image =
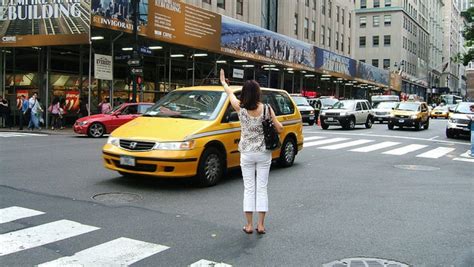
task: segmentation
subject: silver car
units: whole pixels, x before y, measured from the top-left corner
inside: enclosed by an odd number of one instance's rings
[[[400,102],[379,102],[373,107],[374,117],[374,122],[380,122],[380,123],[384,122],[388,122],[392,109]]]
[[[342,100],[333,105],[332,109],[322,110],[320,114],[320,123],[322,129],[328,129],[329,126],[341,126],[346,129],[354,129],[356,125],[365,125],[366,128],[371,128],[373,123],[373,117],[374,115],[370,103],[366,100]]]

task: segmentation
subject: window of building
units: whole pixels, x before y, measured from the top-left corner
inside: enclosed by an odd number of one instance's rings
[[[336,6],[336,22],[339,22],[340,18],[340,7],[338,6]]]
[[[321,45],[325,45],[325,27],[323,26],[321,26],[321,29],[320,36],[321,34],[320,39],[320,43]]]
[[[311,38],[314,43],[316,40],[315,41],[316,37],[316,23],[314,20],[312,23],[312,34]]]
[[[335,38],[336,50],[339,50],[339,34],[336,30],[335,34]]]
[[[211,0],[202,0],[203,3],[211,4]]]
[[[361,47],[365,47],[366,45],[366,37],[364,36],[360,36],[359,39],[359,46]]]
[[[365,59],[360,59],[359,61],[363,63],[367,62],[366,61]]]
[[[391,0],[385,0],[385,7],[390,7],[391,5]]]
[[[341,22],[343,26],[345,22],[345,11],[343,8],[341,11]]]
[[[386,26],[390,26],[391,24],[391,15],[384,15],[384,25]]]
[[[375,67],[379,67],[379,60],[377,59],[372,59],[372,65]]]
[[[309,38],[309,22],[308,18],[305,18],[304,21],[304,38],[307,39]]]
[[[332,32],[330,28],[328,28],[328,42],[327,46],[330,47],[331,47],[332,42],[331,38],[332,36]]]
[[[378,47],[379,45],[379,36],[373,36],[372,41],[373,41],[373,45],[374,47]]]
[[[374,0],[373,5],[374,8],[379,8],[380,6],[380,0]]]
[[[305,0],[305,6],[309,7],[309,0]]]
[[[351,52],[351,40],[349,36],[348,41],[348,54],[352,53]]]
[[[365,28],[367,23],[367,19],[366,16],[361,16],[359,19],[360,28]]]
[[[351,28],[352,16],[351,12],[349,12],[348,15],[348,27]]]
[[[220,8],[225,9],[225,0],[217,0],[217,7]]]
[[[328,2],[328,15],[330,19],[332,16],[332,1],[330,0]]]
[[[243,15],[243,0],[237,0],[236,7],[236,13],[239,15]]]
[[[384,35],[384,46],[390,46],[391,44],[391,35]]]
[[[380,18],[377,14],[376,16],[373,16],[373,27],[379,27],[380,22]]]
[[[297,35],[298,35],[298,15],[299,14],[295,13],[294,18],[294,34]]]
[[[389,69],[390,67],[390,59],[383,59],[383,68],[385,69]]]
[[[341,51],[344,52],[344,36],[345,35],[341,34]]]
[[[363,9],[367,8],[367,1],[365,0],[361,0],[360,3],[361,7],[360,5],[360,8]]]
[[[325,15],[326,9],[326,0],[322,0],[321,7],[321,12],[324,16]]]
[[[311,1],[313,2],[313,4],[312,9],[315,10],[316,10],[317,3],[316,0]]]

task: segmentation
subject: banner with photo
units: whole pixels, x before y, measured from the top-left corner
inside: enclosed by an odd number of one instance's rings
[[[132,33],[133,31],[133,8],[131,0],[92,0],[91,4],[92,26]],[[138,33],[141,35],[146,35],[148,22],[148,0],[141,0],[139,3],[139,13],[141,14],[138,21]]]
[[[364,82],[368,82],[377,83],[379,86],[384,87],[388,87],[389,85],[389,72],[388,70],[384,70],[363,62],[359,61],[357,65],[357,72],[356,77],[360,80]]]
[[[54,0],[32,1],[2,0],[0,3],[0,47],[25,47],[38,46],[61,45],[84,44],[89,43],[90,25],[90,0]]]
[[[349,79],[356,76],[356,68],[357,64],[356,61],[348,57],[343,56],[327,50],[315,47],[316,62],[315,67],[318,69],[335,73],[342,74],[345,78]]]
[[[314,70],[315,66],[315,53],[312,45],[265,29],[260,27],[237,20],[226,16],[222,16],[221,45],[221,52],[254,60],[310,70]]]

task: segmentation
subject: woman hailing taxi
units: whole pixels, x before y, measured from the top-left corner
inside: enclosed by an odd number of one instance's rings
[[[243,231],[248,234],[253,233],[253,213],[258,212],[257,234],[265,234],[265,229],[264,222],[265,216],[268,211],[268,196],[267,189],[269,172],[272,159],[271,151],[267,150],[265,145],[263,128],[262,124],[265,105],[261,103],[261,92],[259,84],[253,80],[246,81],[241,90],[240,101],[235,95],[232,90],[228,85],[226,81],[224,70],[220,70],[220,81],[229,97],[232,107],[237,111],[241,124],[241,138],[239,143],[240,163],[242,171],[244,186],[244,191],[243,208],[247,221]],[[278,121],[272,108],[268,106],[269,112],[277,132],[280,133],[283,129],[282,124]]]

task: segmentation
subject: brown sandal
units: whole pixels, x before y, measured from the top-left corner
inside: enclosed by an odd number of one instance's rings
[[[243,230],[246,234],[252,234],[253,232],[253,230],[247,230],[245,226],[244,225]]]

